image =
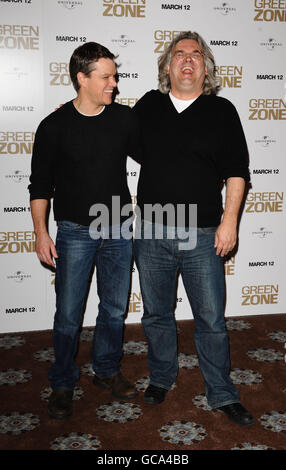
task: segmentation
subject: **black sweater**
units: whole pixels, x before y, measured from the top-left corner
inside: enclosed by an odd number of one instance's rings
[[[120,196],[121,206],[132,203],[127,183],[126,170],[126,161],[127,155],[134,156],[138,141],[138,127],[129,107],[114,103],[108,106],[97,116],[87,117],[78,112],[70,101],[44,119],[40,124],[36,132],[32,158],[32,170],[29,187],[30,195],[30,200],[54,198],[54,216],[56,221],[67,220],[88,226],[95,217],[89,216],[90,207],[96,203],[105,204],[109,209],[111,222],[111,208],[112,196]]]
[[[199,227],[216,226],[220,223],[222,211],[222,202],[221,191],[223,182],[230,177],[241,177],[248,181],[249,179],[247,146],[239,117],[235,108],[227,99],[213,95],[201,95],[186,109],[179,114],[175,108],[168,94],[163,94],[157,90],[152,90],[144,95],[134,106],[133,111],[139,118],[141,126],[141,140],[143,147],[143,155],[137,194],[137,202],[143,214],[143,205],[160,203],[163,207],[166,203],[177,204],[197,204]],[[186,225],[188,222],[188,209],[186,215]]]

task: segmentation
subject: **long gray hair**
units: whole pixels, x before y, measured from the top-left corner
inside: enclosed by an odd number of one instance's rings
[[[219,88],[217,81],[215,77],[215,63],[213,55],[210,49],[202,37],[196,32],[187,31],[181,33],[174,38],[165,51],[158,59],[158,65],[159,73],[158,77],[159,85],[159,90],[165,94],[169,92],[171,88],[170,78],[166,70],[166,65],[170,63],[172,50],[175,45],[180,41],[184,39],[191,39],[197,41],[200,46],[203,53],[204,61],[205,65],[207,68],[208,73],[205,77],[203,85],[203,94],[207,95],[216,93]]]

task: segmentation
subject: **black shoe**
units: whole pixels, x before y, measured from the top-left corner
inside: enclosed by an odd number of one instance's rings
[[[59,390],[54,390],[50,396],[48,406],[48,413],[51,418],[58,419],[65,419],[72,415],[72,405],[73,391],[65,389],[57,389]]]
[[[254,423],[254,419],[252,415],[239,403],[235,403],[227,405],[217,408],[217,410],[224,412],[230,420],[241,426],[249,426],[253,424]]]
[[[155,386],[151,384],[150,384],[144,393],[144,400],[146,403],[153,404],[158,404],[164,401],[166,395],[168,391],[169,390],[159,387]]]

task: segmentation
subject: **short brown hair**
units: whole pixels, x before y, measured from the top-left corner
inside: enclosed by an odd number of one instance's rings
[[[108,58],[114,61],[115,57],[114,54],[110,52],[107,48],[98,43],[94,42],[89,42],[82,45],[75,49],[71,57],[69,65],[69,71],[71,80],[76,91],[78,92],[80,86],[77,79],[77,73],[80,72],[84,73],[85,75],[89,75],[93,69],[92,68],[92,64],[97,61],[101,58]]]

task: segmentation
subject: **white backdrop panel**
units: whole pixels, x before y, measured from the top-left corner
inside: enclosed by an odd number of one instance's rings
[[[234,0],[225,3],[218,0],[179,0],[175,1],[143,0],[32,0],[8,1],[0,0],[0,182],[0,207],[1,215],[0,238],[0,271],[1,289],[0,332],[52,329],[55,307],[54,274],[40,264],[34,251],[34,237],[27,190],[34,134],[40,121],[47,115],[75,96],[68,73],[68,63],[74,49],[86,41],[101,42],[117,55],[119,78],[117,101],[132,107],[145,92],[152,88],[157,88],[157,59],[174,36],[180,31],[189,30],[198,31],[205,39],[215,55],[218,76],[222,87],[220,94],[231,100],[239,112],[249,148],[252,186],[247,197],[240,223],[238,252],[225,265],[227,295],[226,304],[226,316],[277,313],[285,312],[286,305],[284,272],[285,254],[285,150],[286,90],[285,35],[286,1]],[[137,269],[134,265],[127,323],[140,322],[143,308]],[[84,326],[95,325],[98,301],[95,278],[91,285],[84,318]],[[193,318],[182,282],[179,278],[176,314],[177,319]],[[132,200],[135,205],[140,166],[128,157],[127,176]],[[51,214],[49,225],[51,236],[56,237],[56,226]],[[158,174],[159,185],[162,174]]]

